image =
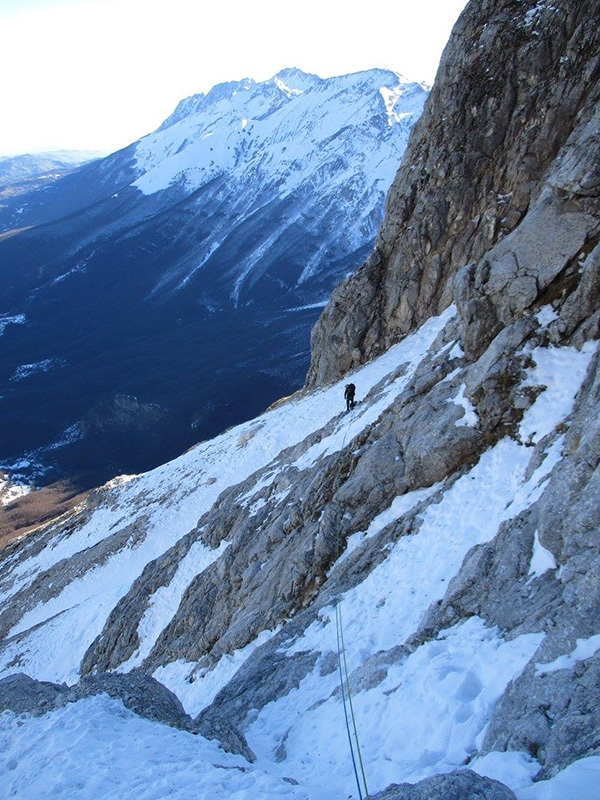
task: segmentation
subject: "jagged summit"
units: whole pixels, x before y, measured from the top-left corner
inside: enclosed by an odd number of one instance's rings
[[[209,112],[216,106],[223,104],[230,104],[238,94],[253,92],[258,85],[254,79],[246,78],[237,81],[224,82],[214,86],[205,94],[201,93],[193,95],[180,101],[172,115],[167,118],[159,127],[158,131],[168,128],[185,118],[194,115]],[[263,88],[269,84],[262,84]]]
[[[337,81],[349,78],[349,88],[357,84],[356,77],[361,76],[366,80],[395,84],[399,82],[407,85],[411,83],[398,73],[387,70],[374,69],[332,79],[323,79],[312,73],[307,73],[297,68],[284,68],[268,80],[260,82],[250,78],[218,84],[207,93],[195,94],[180,101],[175,110],[157,129],[161,131],[189,116],[202,113],[223,102],[230,103],[239,95],[236,104],[245,104],[251,95],[257,95],[270,100],[272,104],[271,111],[287,100],[318,87],[326,85],[330,81]]]
[[[205,185],[215,177],[227,173],[237,182],[249,185],[254,196],[258,191],[257,184],[269,179],[271,184],[261,188],[261,194],[274,189],[282,197],[304,184],[331,180],[334,176],[322,154],[324,147],[354,166],[338,171],[337,180],[347,183],[352,169],[368,173],[372,182],[387,181],[391,162],[382,156],[380,144],[371,154],[366,144],[373,136],[372,129],[380,128],[380,141],[392,144],[401,130],[407,132],[420,113],[425,94],[421,85],[407,82],[392,71],[372,70],[323,80],[296,70],[288,70],[263,83],[247,80],[218,85],[206,95],[184,101],[184,106],[154,133],[143,138],[136,147],[136,167],[140,174],[134,185],[148,195],[176,184],[183,184],[188,192]],[[291,77],[291,87],[282,79],[283,74]]]
[[[322,82],[321,78],[315,74],[303,72],[302,70],[295,68],[285,68],[277,73],[272,80],[284,91],[292,92],[292,94],[301,93],[310,89]]]

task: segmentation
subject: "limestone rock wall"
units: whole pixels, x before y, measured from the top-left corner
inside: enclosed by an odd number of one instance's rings
[[[312,333],[312,361],[306,384],[312,386],[327,383],[386,349],[427,318],[452,303],[454,275],[464,268],[458,294],[473,324],[466,343],[469,350],[477,350],[476,340],[483,333],[490,339],[506,321],[530,305],[557,275],[584,256],[597,233],[597,205],[599,184],[597,151],[600,60],[599,10],[594,1],[540,3],[536,0],[472,0],[461,15],[444,53],[434,87],[412,135],[401,166],[387,198],[385,219],[370,257],[358,271],[338,287]],[[538,269],[533,263],[542,249],[550,260]],[[512,232],[511,243],[499,244]],[[493,257],[485,256],[497,244]]]

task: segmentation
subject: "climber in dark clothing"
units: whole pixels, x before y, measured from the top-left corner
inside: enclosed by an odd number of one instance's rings
[[[346,385],[344,396],[346,400],[346,410],[348,411],[355,407],[355,395],[356,387],[352,382]]]

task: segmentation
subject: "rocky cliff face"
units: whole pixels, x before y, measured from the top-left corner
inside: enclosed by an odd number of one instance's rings
[[[598,13],[593,4],[472,0],[461,18],[444,57],[437,86],[396,180],[376,251],[356,277],[341,285],[315,332],[311,387],[150,474],[106,486],[72,516],[12,547],[0,562],[0,668],[18,701],[2,703],[15,712],[73,708],[91,694],[108,691],[148,718],[222,740],[225,748],[247,758],[248,794],[332,800],[354,792],[343,721],[342,694],[351,689],[368,785],[378,798],[511,798],[584,797],[583,770],[597,770],[600,750],[600,416],[600,351],[597,344],[600,313],[600,138],[597,97]],[[358,406],[347,414],[338,411],[349,376],[358,388]]]
[[[437,79],[387,199],[386,218],[370,258],[358,272],[338,287],[313,332],[313,355],[308,380],[310,386],[329,381],[386,349],[433,313],[438,313],[452,302],[455,276],[468,265],[472,267],[461,275],[460,300],[470,308],[462,316],[472,322],[465,341],[469,353],[479,353],[502,326],[526,309],[561,275],[587,254],[597,240],[598,157],[599,38],[595,3],[484,1],[469,3],[455,27],[441,61]],[[512,240],[490,254],[491,249],[512,233]],[[549,264],[536,257],[541,251],[548,252]],[[518,261],[513,242],[522,247]]]

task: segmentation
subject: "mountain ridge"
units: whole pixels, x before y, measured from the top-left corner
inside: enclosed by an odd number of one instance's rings
[[[321,79],[298,72],[281,72],[307,91],[282,89],[281,78],[260,83],[241,82],[218,87],[197,105],[184,101],[187,113],[126,149],[79,170],[41,193],[17,199],[0,213],[5,229],[30,227],[0,242],[5,279],[0,290],[7,345],[0,357],[0,372],[6,388],[0,400],[11,431],[0,456],[5,471],[41,484],[65,478],[89,488],[120,472],[139,472],[176,455],[194,443],[264,409],[278,397],[301,386],[308,365],[309,329],[340,275],[349,273],[370,249],[383,211],[383,198],[426,93],[417,84],[407,84],[391,72],[374,70],[336,79]],[[136,413],[125,419],[120,398],[130,396],[148,414],[159,405],[154,426],[139,428]],[[42,427],[22,422],[34,418],[34,395],[45,392],[47,423]]]

